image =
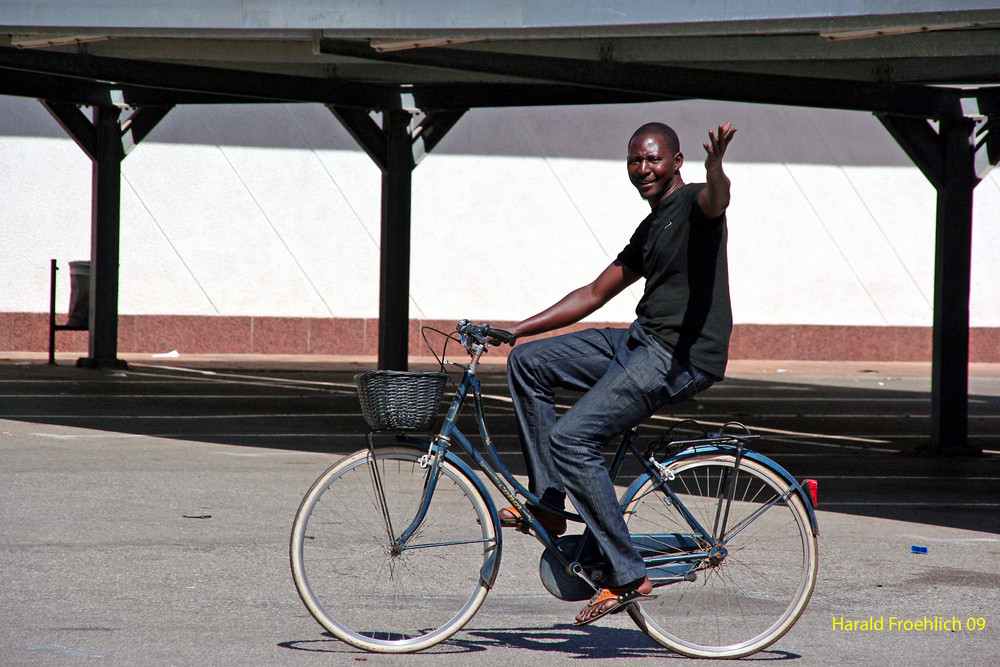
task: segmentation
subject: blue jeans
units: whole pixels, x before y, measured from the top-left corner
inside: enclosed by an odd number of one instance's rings
[[[663,406],[684,401],[714,384],[713,377],[675,358],[636,324],[627,329],[590,329],[526,343],[513,348],[508,360],[508,379],[529,477],[529,490],[550,505],[562,508],[567,494],[608,558],[611,569],[609,585],[621,586],[645,576],[645,565],[633,546],[601,450],[613,438],[645,420]],[[553,390],[557,388],[586,392],[557,420]]]

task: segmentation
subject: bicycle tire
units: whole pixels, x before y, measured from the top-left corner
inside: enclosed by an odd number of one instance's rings
[[[366,449],[348,456],[324,472],[305,495],[295,517],[290,542],[290,560],[294,583],[307,609],[324,628],[348,644],[377,653],[403,653],[423,650],[449,638],[469,621],[483,603],[490,586],[483,578],[493,558],[499,558],[498,527],[493,523],[489,503],[460,469],[447,461],[440,462],[440,475],[425,518],[405,551],[394,553],[373,482],[371,453]],[[416,514],[430,468],[419,465],[425,450],[408,447],[375,448],[375,464],[384,494],[386,511],[396,536],[407,528]]]
[[[793,492],[767,509],[726,542],[727,556],[719,562],[700,561],[649,569],[650,579],[675,580],[655,588],[656,598],[628,607],[629,614],[641,629],[659,643],[682,655],[700,658],[735,658],[750,655],[774,643],[795,624],[810,599],[817,577],[818,549],[809,516],[799,496]],[[650,479],[627,501],[625,515],[633,538],[643,555],[680,553],[686,548],[704,549],[706,542],[698,538],[666,494]],[[734,456],[714,454],[676,461],[666,466],[675,478],[667,484],[707,532],[714,532],[718,495],[735,464]],[[728,532],[789,490],[789,483],[782,476],[759,463],[745,458],[740,460],[738,481],[728,520]]]

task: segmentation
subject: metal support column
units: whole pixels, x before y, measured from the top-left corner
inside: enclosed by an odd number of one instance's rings
[[[977,169],[977,160],[991,166],[996,164],[995,137],[990,136],[987,123],[964,117],[949,117],[940,120],[937,132],[926,120],[893,116],[880,116],[881,121],[937,190],[934,293],[930,453],[942,455],[976,455],[982,451],[968,443],[968,373],[970,320],[969,313],[973,200],[973,190],[989,169]]]
[[[378,343],[380,369],[407,370],[408,364],[409,316],[410,238],[412,173],[414,165],[410,132],[411,114],[404,111],[383,111],[383,129],[386,140],[386,166],[382,177],[380,268],[379,326]]]
[[[428,113],[416,127],[412,127],[413,113],[403,110],[383,111],[381,130],[366,111],[329,105],[331,111],[379,167],[382,172],[378,367],[385,370],[406,370],[408,366],[409,326],[409,297],[412,170],[439,142],[465,112],[459,111]]]
[[[968,118],[941,120],[939,134],[943,151],[944,183],[938,188],[935,260],[931,426],[931,449],[933,453],[957,455],[971,453],[967,437],[968,407],[969,317],[973,199],[973,190],[978,182],[974,168],[975,145],[975,123]]]
[[[122,368],[128,365],[117,357],[119,268],[120,244],[120,197],[121,163],[128,152],[144,138],[172,107],[165,106],[137,109],[123,123],[121,107],[110,105],[94,106],[92,121],[75,105],[43,100],[44,106],[92,160],[91,260],[89,330],[89,356],[78,360],[78,366],[98,368]]]
[[[90,323],[89,356],[78,360],[77,366],[104,368],[128,367],[126,363],[117,357],[119,269],[120,245],[120,196],[121,162],[124,156],[121,140],[120,125],[121,110],[115,106],[95,107],[93,123],[96,130],[95,154],[92,165],[92,200],[90,302]]]

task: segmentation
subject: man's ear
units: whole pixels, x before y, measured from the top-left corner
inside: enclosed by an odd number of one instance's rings
[[[674,156],[675,166],[675,170],[680,169],[684,161],[684,157],[682,153],[678,151]]]

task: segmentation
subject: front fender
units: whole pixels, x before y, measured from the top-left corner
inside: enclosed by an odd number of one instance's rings
[[[502,549],[502,532],[496,507],[486,486],[471,467],[450,451],[445,451],[444,460],[460,470],[474,487],[480,492],[486,503],[496,535],[496,546],[492,555],[481,570],[481,578],[488,587],[492,588],[499,572]],[[430,443],[426,440],[406,437],[402,442],[426,452]]]
[[[814,537],[819,535],[818,523],[810,496],[793,476],[776,462],[757,452],[744,449],[742,456],[766,467],[786,481],[791,486],[802,501],[809,518]],[[699,456],[719,454],[726,454],[736,457],[738,446],[726,444],[717,445],[697,445],[683,450],[660,463],[665,465]],[[622,506],[623,510],[639,490],[651,477],[646,473],[642,473],[623,494]]]

